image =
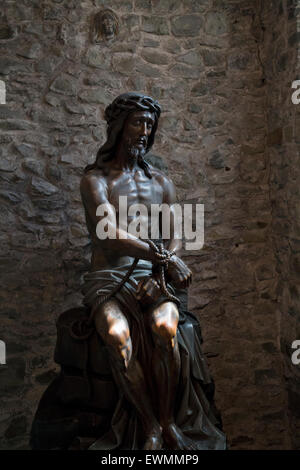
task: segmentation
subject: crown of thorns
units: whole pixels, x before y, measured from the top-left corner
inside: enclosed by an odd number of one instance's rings
[[[114,121],[118,119],[124,112],[128,113],[133,112],[139,110],[143,110],[148,111],[155,114],[156,119],[160,117],[161,109],[159,103],[155,100],[150,97],[144,95],[134,94],[125,94],[121,95],[117,98],[106,108],[104,117],[108,124],[109,125]]]

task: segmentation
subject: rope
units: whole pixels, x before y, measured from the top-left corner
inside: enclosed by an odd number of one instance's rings
[[[180,306],[180,300],[169,292],[167,288],[165,277],[165,273],[167,270],[169,261],[175,253],[174,251],[169,251],[164,248],[162,243],[156,244],[150,240],[146,241],[155,253],[159,266],[159,282],[161,290],[169,300]]]
[[[93,307],[91,314],[88,319],[79,319],[72,322],[70,326],[70,333],[71,337],[77,340],[87,340],[94,331],[93,321],[95,312],[98,307],[109,300],[117,294],[129,279],[135,268],[140,258],[135,258],[127,273],[117,286],[108,294],[104,295],[101,295],[101,290],[96,291],[98,298]],[[166,250],[163,246],[163,243],[159,243],[155,244],[152,240],[148,240],[147,243],[153,251],[155,255],[157,263],[159,266],[159,282],[162,293],[171,301],[178,305],[180,304],[180,300],[168,291],[165,278],[165,273],[167,270],[169,261],[175,252]]]

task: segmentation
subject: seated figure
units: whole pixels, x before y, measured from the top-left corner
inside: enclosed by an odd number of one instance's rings
[[[83,294],[85,307],[66,312],[57,320],[58,336],[55,359],[62,367],[62,372],[45,393],[40,403],[32,428],[31,443],[33,448],[74,448],[75,441],[85,448],[100,450],[115,449],[225,449],[226,444],[219,417],[213,401],[214,388],[201,349],[201,334],[197,319],[186,310],[187,289],[192,280],[192,273],[178,255],[182,243],[175,236],[175,215],[173,205],[176,201],[175,187],[169,177],[145,161],[144,156],[152,147],[160,113],[160,105],[150,97],[137,93],[126,93],[118,97],[106,108],[107,142],[99,149],[95,163],[87,167],[81,182],[81,193],[92,244],[91,271],[84,276]],[[142,204],[150,215],[152,204],[167,204],[170,208],[170,238],[162,237],[161,220],[156,232],[150,225],[150,220],[140,208]],[[120,205],[126,201],[126,212]],[[137,236],[147,232],[148,237]]]

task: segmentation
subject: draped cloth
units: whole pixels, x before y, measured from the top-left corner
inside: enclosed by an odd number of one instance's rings
[[[214,384],[208,370],[204,356],[201,349],[201,334],[198,321],[185,307],[183,301],[179,308],[179,322],[177,332],[177,337],[181,361],[180,379],[176,395],[175,416],[175,422],[184,434],[194,441],[195,448],[201,450],[226,448],[226,439],[221,429],[221,422],[214,404]],[[152,262],[140,260],[132,275],[115,297],[121,305],[129,324],[133,347],[133,354],[141,363],[151,398],[155,402],[155,385],[151,379],[150,372],[151,357],[153,346],[151,335],[146,327],[145,315],[149,314],[140,304],[134,294],[140,280],[152,274]],[[109,431],[99,438],[90,446],[90,450],[139,449],[143,447],[143,431],[135,409],[126,399],[122,392],[119,388],[119,397],[113,414]],[[123,266],[116,268],[91,272],[84,276],[83,292],[85,305],[92,307],[97,298],[97,290],[101,294],[108,294],[123,278],[130,267],[130,263]],[[168,290],[179,297],[186,292],[176,290],[168,283]],[[169,299],[162,295],[152,308]]]

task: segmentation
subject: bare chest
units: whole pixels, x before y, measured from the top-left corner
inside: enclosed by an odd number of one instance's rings
[[[120,197],[126,197],[126,200],[128,207],[135,204],[143,204],[147,209],[151,209],[151,204],[161,204],[163,201],[163,188],[155,178],[150,179],[144,175],[144,171],[136,171],[134,174],[130,173],[125,173],[111,181],[108,187],[108,200],[115,208],[118,213]]]

